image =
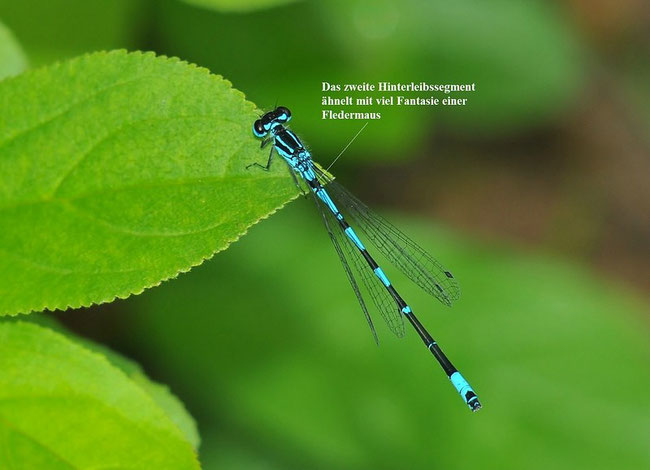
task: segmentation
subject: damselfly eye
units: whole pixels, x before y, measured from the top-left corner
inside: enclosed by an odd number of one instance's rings
[[[277,107],[275,111],[276,119],[280,122],[286,122],[290,120],[291,118],[291,112],[288,108],[284,107]]]
[[[261,120],[256,120],[254,123],[253,127],[253,131],[254,135],[258,137],[262,137],[266,135],[267,131],[264,126]]]

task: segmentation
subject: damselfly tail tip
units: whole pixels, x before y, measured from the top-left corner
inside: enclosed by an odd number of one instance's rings
[[[457,370],[451,374],[450,379],[452,383],[470,409],[474,412],[478,411],[482,406],[478,398],[478,397],[469,384]]]
[[[482,408],[482,406],[478,399],[479,398],[475,398],[469,402],[468,405],[470,408],[472,412],[476,412]]]

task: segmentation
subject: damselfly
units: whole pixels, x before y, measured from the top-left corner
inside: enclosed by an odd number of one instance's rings
[[[284,126],[291,118],[291,112],[285,107],[278,107],[254,122],[253,131],[255,136],[262,139],[261,148],[272,144],[267,164],[253,163],[246,167],[258,167],[268,171],[275,151],[288,163],[295,183],[301,189],[297,175],[306,183],[321,214],[327,230],[376,341],[377,334],[354,273],[360,278],[375,306],[393,333],[400,337],[404,335],[404,317],[412,325],[426,346],[437,360],[458,392],[472,411],[482,408],[477,395],[447,357],[394,287],[382,269],[366,249],[361,239],[348,223],[340,207],[350,219],[356,223],[365,237],[394,265],[421,288],[448,306],[460,296],[460,289],[453,275],[414,242],[380,216],[374,213],[363,203],[314,164],[310,153],[295,134]],[[353,270],[347,262],[347,258],[351,259]]]

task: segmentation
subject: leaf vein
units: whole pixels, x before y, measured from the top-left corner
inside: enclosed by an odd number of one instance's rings
[[[148,122],[162,122],[178,120],[187,120],[201,118],[217,118],[218,121],[228,122],[228,120],[221,118],[214,114],[197,114],[195,115],[169,116],[154,118],[146,118],[129,121],[122,124],[118,127],[107,133],[96,141],[87,149],[80,156],[60,178],[50,193],[50,197],[54,197],[58,192],[67,178],[102,144],[115,137],[128,127],[136,124],[140,124]]]
[[[1,246],[0,251],[4,253],[8,256],[24,264],[46,272],[53,272],[66,275],[73,274],[88,274],[92,275],[103,274],[124,274],[134,272],[145,271],[141,268],[137,268],[121,270],[98,270],[92,271],[76,270],[47,265],[26,257],[25,256],[10,252]]]
[[[0,422],[8,429],[21,435],[30,441],[49,452],[50,454],[61,462],[73,469],[79,469],[81,468],[74,465],[62,456],[49,447],[44,444],[28,434],[22,430],[16,427],[11,423],[4,417],[0,414]]]
[[[66,107],[56,111],[55,113],[40,121],[30,127],[20,130],[14,134],[7,137],[4,140],[0,141],[0,149],[4,148],[10,143],[20,137],[30,133],[36,130],[42,126],[64,116],[77,107],[87,103],[87,102],[100,96],[104,93],[113,90],[118,87],[127,85],[152,76],[150,73],[125,80],[119,81],[98,89],[74,102]]]
[[[224,224],[225,222],[221,221],[196,230],[172,232],[159,232],[153,231],[147,232],[134,230],[134,229],[114,224],[91,213],[75,205],[68,201],[60,200],[61,205],[65,208],[81,215],[87,219],[105,227],[115,232],[140,237],[181,237],[203,233],[214,229]]]

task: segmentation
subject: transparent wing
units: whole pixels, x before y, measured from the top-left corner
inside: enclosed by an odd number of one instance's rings
[[[372,331],[376,341],[378,342],[376,331],[353,272],[361,279],[367,293],[391,331],[399,338],[405,335],[403,318],[394,299],[390,295],[383,285],[370,268],[361,254],[356,247],[339,226],[338,222],[332,213],[314,193],[314,200],[320,212],[328,232],[345,270],[347,275]],[[351,259],[352,270],[346,259]]]
[[[333,180],[319,168],[315,167],[319,179],[323,185],[327,185],[327,189],[335,201],[348,215],[379,251],[394,265],[422,289],[448,306],[460,297],[460,288],[452,273],[447,270],[435,259],[398,229],[383,218],[375,213],[345,188]]]
[[[326,212],[314,195],[316,205],[322,217],[331,240],[344,268],[345,272],[358,300],[373,335],[375,342],[379,344],[377,334],[373,322],[366,305],[355,278],[345,257],[345,255],[341,247],[336,234],[337,227],[335,227],[333,232],[331,225],[331,219],[329,220]]]

